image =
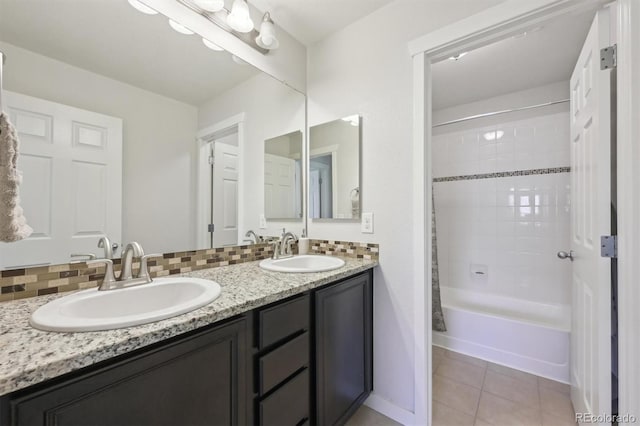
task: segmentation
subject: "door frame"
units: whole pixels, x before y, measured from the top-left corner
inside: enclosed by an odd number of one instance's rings
[[[215,136],[232,128],[237,128],[239,160],[239,175],[241,180],[243,176],[244,164],[244,127],[245,113],[240,113],[206,127],[199,130],[196,136],[197,154],[196,207],[197,205],[196,219],[196,248],[201,249],[208,248],[210,235],[206,228],[210,222],[211,212],[211,168],[209,163],[210,151],[209,146],[212,140]],[[244,193],[242,185],[238,186],[238,208],[239,224],[244,211]],[[239,228],[239,233],[244,231]]]
[[[432,412],[432,366],[431,345],[432,341],[431,252],[431,200],[432,170],[431,161],[432,133],[431,64],[440,61],[460,52],[475,49],[515,35],[549,20],[605,4],[606,0],[531,0],[524,2],[517,0],[509,0],[469,17],[434,31],[409,42],[408,47],[413,63],[413,197],[415,201],[412,212],[414,224],[413,256],[414,328],[414,412],[412,418],[402,413],[386,412],[393,417],[402,417],[404,422],[410,424],[431,424]],[[640,83],[632,79],[640,70],[640,44],[631,42],[640,38],[640,5],[634,0],[618,0],[620,12],[617,19],[618,67],[618,85],[625,87],[624,91],[618,90],[618,132],[617,136],[618,162],[618,230],[620,241],[618,250],[619,334],[619,360],[620,391],[619,411],[640,417],[640,367],[632,362],[640,357],[640,337],[633,335],[633,324],[640,322],[640,313],[636,310],[640,302],[640,288],[634,288],[634,278],[640,277],[640,263],[632,261],[640,256],[640,225],[636,219],[640,214],[640,194],[633,194],[633,187],[640,186],[640,155],[640,147],[634,146],[633,140],[640,140],[640,124],[631,118],[640,115]]]
[[[337,208],[338,197],[337,192],[333,190],[338,179],[338,155],[339,145],[333,144],[314,149],[309,149],[309,159],[308,164],[309,172],[310,174],[310,164],[311,158],[330,154],[332,159],[332,218],[329,219],[335,219]],[[327,220],[327,218],[314,218],[314,220]]]
[[[640,197],[637,192],[640,182],[640,145],[640,123],[637,119],[640,115],[640,82],[636,79],[640,72],[640,5],[637,0],[618,0],[617,38],[618,50],[617,79],[618,86],[626,89],[617,91],[617,223],[619,239],[618,250],[618,322],[619,412],[640,418],[640,367],[637,362],[640,357],[640,338],[634,325],[640,324],[640,287],[636,284],[640,273],[640,263],[636,261],[640,255],[640,224],[637,219],[640,215]]]

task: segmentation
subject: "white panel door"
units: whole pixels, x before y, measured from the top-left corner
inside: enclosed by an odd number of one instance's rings
[[[122,180],[122,119],[112,117],[12,92],[6,91],[4,99],[7,111],[18,133],[20,140],[20,154],[18,167],[23,173],[23,182],[20,189],[22,204],[27,219],[34,232],[30,237],[22,241],[8,244],[0,243],[0,268],[12,268],[45,264],[68,263],[72,253],[93,253],[100,257],[104,251],[96,246],[101,236],[108,236],[113,242],[121,240]]]
[[[296,165],[295,160],[286,157],[269,154],[265,154],[265,212],[268,218],[295,218],[297,213],[295,203],[296,199],[295,195],[296,185]]]
[[[571,355],[572,399],[576,413],[606,414],[611,412],[611,270],[610,259],[600,257],[600,235],[609,235],[611,227],[610,150],[610,71],[600,71],[599,49],[609,45],[609,10],[602,10],[596,15],[579,57],[570,81],[571,95],[571,163],[572,193],[571,248],[574,253],[572,280],[573,301]]]
[[[213,246],[218,247],[238,244],[239,231],[238,227],[239,171],[239,161],[238,148],[227,144],[219,143],[214,143],[213,187],[212,202],[212,215],[214,227],[213,238]]]

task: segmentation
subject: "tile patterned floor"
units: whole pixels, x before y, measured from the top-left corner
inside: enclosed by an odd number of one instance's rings
[[[433,351],[433,426],[576,426],[575,417],[569,394],[570,390],[568,385],[450,351],[434,346]]]
[[[347,422],[344,426],[400,426],[402,425],[389,418],[368,407],[363,405],[356,412]]]
[[[575,416],[569,394],[570,390],[568,385],[433,346],[433,426],[576,426]],[[401,424],[363,405],[346,424],[346,426],[395,426]]]

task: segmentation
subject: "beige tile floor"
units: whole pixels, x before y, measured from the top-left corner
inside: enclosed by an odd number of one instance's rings
[[[568,385],[450,351],[434,346],[433,351],[433,426],[575,426],[575,416],[569,394],[570,389]]]
[[[433,426],[575,426],[575,415],[569,395],[570,390],[568,385],[433,346]],[[346,426],[395,426],[401,424],[363,405],[346,424]]]
[[[356,412],[346,423],[345,426],[400,426],[402,425],[389,418],[368,407],[363,405]]]

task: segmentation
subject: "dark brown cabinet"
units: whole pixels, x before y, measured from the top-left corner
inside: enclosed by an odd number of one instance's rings
[[[344,424],[364,401],[372,390],[372,275],[368,272],[318,290],[314,292],[315,324],[315,362],[316,424],[322,426],[339,425]]]
[[[244,314],[229,320],[202,328],[7,395],[0,398],[0,426],[72,425],[137,426],[237,425],[296,426],[314,424],[321,426],[342,425],[357,409],[372,390],[372,272],[368,271]]]
[[[254,397],[256,412],[254,417],[260,426],[295,426],[310,420],[311,412],[310,389],[310,340],[311,318],[310,293],[305,293],[257,310],[255,315],[257,319],[256,334],[256,345],[254,358],[256,363],[255,393]]]
[[[244,316],[224,324],[197,331],[190,335],[118,361],[52,385],[47,384],[38,391],[17,392],[4,399],[1,408],[0,421],[1,425],[51,425],[62,426],[71,425],[166,426],[185,425],[246,425],[246,398],[247,320]]]

